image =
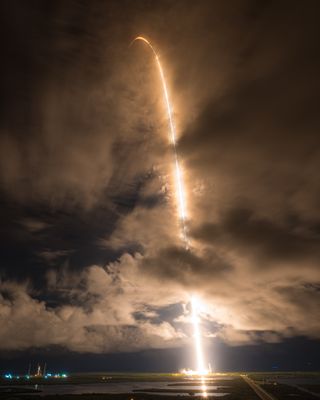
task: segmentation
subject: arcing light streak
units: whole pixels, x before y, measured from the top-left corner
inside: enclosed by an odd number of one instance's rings
[[[175,167],[176,180],[178,204],[178,210],[180,222],[181,222],[182,236],[186,249],[190,248],[186,228],[186,208],[183,181],[176,146],[176,133],[173,118],[172,108],[170,104],[167,86],[162,66],[159,57],[152,44],[147,39],[142,36],[137,36],[132,42],[141,41],[148,45],[154,55],[158,68],[161,80],[164,96],[168,117],[170,130],[169,135],[173,150]],[[195,351],[196,349],[197,367],[196,374],[202,376],[206,375],[208,372],[204,366],[200,327],[199,328],[198,308],[196,299],[193,297],[191,301],[192,307],[192,317],[194,329]],[[206,396],[206,389],[203,378],[203,390],[204,396]]]
[[[162,66],[160,62],[159,57],[157,53],[152,45],[147,39],[142,36],[138,36],[132,42],[141,41],[147,44],[152,51],[154,55],[158,68],[160,76],[165,100],[169,123],[170,132],[169,133],[171,143],[173,148],[174,156],[175,170],[177,191],[178,203],[178,210],[182,233],[183,240],[186,248],[189,248],[189,243],[186,230],[186,208],[184,191],[182,175],[177,152],[176,145],[176,134],[174,122],[173,117],[172,108],[170,104],[168,91],[164,74]]]

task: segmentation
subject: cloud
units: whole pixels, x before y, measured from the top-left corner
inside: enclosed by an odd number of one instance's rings
[[[3,349],[7,350],[58,345],[77,352],[126,351],[139,350],[148,347],[159,348],[178,345],[183,337],[182,333],[177,331],[166,320],[152,324],[147,320],[136,320],[133,315],[135,311],[143,310],[145,301],[151,304],[162,304],[152,289],[142,291],[144,281],[138,287],[138,279],[127,281],[125,276],[119,278],[117,265],[111,265],[108,270],[95,266],[89,268],[79,277],[69,276],[69,281],[65,279],[58,282],[51,274],[50,279],[51,291],[55,283],[55,293],[60,293],[64,297],[65,305],[61,305],[54,308],[50,307],[43,301],[36,299],[30,290],[26,285],[7,282],[1,282],[1,300],[0,309],[1,323],[0,336]],[[129,256],[125,256],[121,261],[125,268],[134,268],[135,260]]]
[[[21,225],[27,229],[27,231],[31,232],[32,233],[37,233],[47,229],[48,228],[50,228],[50,224],[47,223],[47,222],[34,218],[25,218],[20,221]]]
[[[208,261],[205,268],[198,265],[202,259],[188,254],[182,255],[181,250],[159,254],[163,264],[138,254],[134,257],[125,254],[120,260],[105,267],[97,266],[88,267],[80,274],[66,271],[62,274],[51,271],[48,275],[48,290],[60,299],[54,307],[39,299],[29,286],[2,281],[1,290],[1,324],[0,337],[5,349],[21,349],[57,345],[79,352],[133,351],[148,348],[161,348],[183,346],[190,342],[190,294],[196,294],[201,300],[201,314],[204,335],[208,338],[217,336],[232,345],[259,343],[264,341],[273,343],[298,334],[318,339],[320,333],[317,321],[317,302],[319,290],[318,286],[302,283],[302,279],[295,278],[290,280],[290,274],[280,279],[262,277],[255,271],[242,269],[240,264],[233,270],[215,272],[215,264]],[[180,304],[181,308],[175,309],[174,314],[163,312],[171,304]],[[164,269],[164,265],[173,265],[175,270]],[[23,327],[23,334],[19,333],[19,326]]]
[[[54,262],[58,259],[60,259],[70,255],[72,252],[72,250],[53,250],[47,249],[42,251],[41,250],[38,254],[38,257],[45,260],[46,261],[50,264],[50,263]]]
[[[319,136],[319,78],[318,20],[312,10],[286,3],[280,4],[239,1],[235,6],[225,3],[176,1],[168,5],[136,2],[123,14],[122,3],[82,5],[76,10],[71,7],[56,9],[33,41],[12,33],[12,48],[20,60],[30,54],[29,80],[32,90],[26,86],[24,73],[14,64],[14,80],[6,83],[6,65],[2,66],[7,111],[0,127],[0,187],[5,200],[23,210],[19,225],[37,237],[38,245],[32,251],[45,265],[46,285],[36,290],[30,281],[39,273],[31,267],[29,285],[5,281],[1,284],[0,343],[6,349],[24,349],[34,346],[60,345],[79,352],[130,351],[150,347],[158,348],[182,345],[191,339],[188,302],[192,293],[198,295],[203,305],[202,320],[207,337],[219,337],[231,344],[274,342],[298,335],[319,338],[320,332],[316,323],[319,298]],[[159,50],[168,81],[179,141],[177,145],[185,180],[188,215],[187,227],[191,245],[187,251],[180,241],[171,150],[167,140],[167,126],[157,72],[151,55],[142,45],[126,46],[137,32],[142,32],[151,38]],[[173,319],[164,311],[176,304],[181,306]],[[97,263],[91,261],[99,251],[104,252]],[[17,234],[11,248],[21,245]]]

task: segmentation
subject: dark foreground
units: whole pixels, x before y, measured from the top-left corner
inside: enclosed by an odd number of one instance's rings
[[[289,399],[306,400],[313,400],[320,399],[320,373],[249,373],[213,374],[202,380],[196,377],[187,377],[180,374],[114,374],[103,373],[99,374],[79,374],[71,376],[63,380],[45,380],[40,378],[32,379],[27,381],[23,379],[9,381],[4,379],[0,379],[0,400],[42,400],[43,397],[47,400],[170,400],[175,399],[184,400],[192,398],[202,400],[206,398],[212,400],[222,399],[227,400],[285,400]]]

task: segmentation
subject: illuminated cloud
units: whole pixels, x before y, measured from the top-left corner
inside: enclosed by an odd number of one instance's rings
[[[138,349],[183,346],[190,340],[190,295],[195,293],[207,307],[201,314],[206,340],[222,339],[232,345],[267,342],[273,343],[295,336],[320,338],[318,323],[320,242],[319,129],[319,78],[318,21],[311,9],[269,3],[262,5],[240,0],[234,8],[223,2],[202,1],[193,3],[172,2],[170,7],[138,1],[124,15],[122,2],[55,7],[49,16],[41,8],[31,17],[26,6],[21,5],[19,29],[6,20],[0,79],[3,87],[2,117],[0,127],[0,187],[3,200],[0,306],[0,346],[3,351],[55,345],[79,352],[133,351]],[[172,156],[167,137],[167,122],[154,59],[139,47],[128,48],[129,41],[142,31],[156,43],[167,75],[177,125],[178,147],[186,183],[191,249],[186,251],[180,241],[172,178]],[[29,26],[34,26],[37,33],[30,35]],[[18,12],[13,4],[12,16]]]

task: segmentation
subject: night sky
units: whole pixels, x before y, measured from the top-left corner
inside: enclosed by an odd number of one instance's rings
[[[320,178],[320,23],[319,1],[192,0],[82,0],[4,0],[0,2],[0,202],[0,371],[26,372],[29,362],[47,362],[48,367],[73,371],[175,371],[184,367],[194,368],[192,329],[190,322],[190,295],[196,295],[201,301],[201,324],[206,360],[216,370],[320,370]],[[184,177],[188,218],[186,223],[191,246],[187,251],[181,242],[167,120],[157,68],[150,50],[142,43],[129,44],[140,33],[150,39],[159,52],[167,78],[178,136],[177,146]]]

